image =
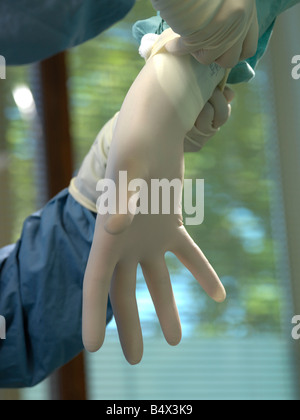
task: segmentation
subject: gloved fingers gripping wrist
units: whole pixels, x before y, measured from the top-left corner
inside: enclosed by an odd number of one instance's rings
[[[180,37],[169,42],[166,47],[169,52],[177,54],[193,53],[196,59],[203,64],[209,65],[216,60],[220,65],[228,68],[232,68],[240,61],[241,57],[248,58],[254,55],[257,48],[259,32],[256,5],[255,0],[187,0],[183,2],[180,0],[152,0],[153,4],[171,27]],[[247,41],[244,47],[245,40]]]
[[[208,102],[203,109],[191,131],[186,135],[184,145],[184,153],[197,152],[201,150],[205,145],[219,130],[214,128],[213,129],[214,110],[213,106]]]
[[[202,149],[209,140],[219,131],[221,126],[225,124],[230,117],[231,113],[231,103],[234,97],[234,93],[227,85],[222,93],[219,88],[216,89],[212,97],[202,110],[198,117],[192,130],[186,135],[184,145],[184,151],[187,153],[192,152],[196,152]]]
[[[254,19],[247,35],[244,41],[243,46],[242,53],[240,59],[241,61],[254,56],[256,54],[258,41],[259,27],[258,19],[256,14]]]
[[[218,88],[214,91],[214,93],[209,102],[213,107],[214,111],[214,116],[212,124],[213,128],[217,129],[224,125],[227,121],[230,115],[230,106],[228,101],[224,93]],[[196,124],[196,126],[198,121],[198,128],[201,122],[197,120]],[[226,94],[229,96],[229,93]]]

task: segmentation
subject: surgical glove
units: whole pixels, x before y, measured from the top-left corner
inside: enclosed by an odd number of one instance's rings
[[[223,93],[218,86],[213,95],[204,107],[198,117],[194,126],[190,132],[186,135],[184,145],[184,152],[187,153],[200,151],[205,145],[220,129],[227,121],[231,114],[231,103],[234,97],[234,93],[227,85]]]
[[[232,68],[241,60],[251,57],[256,53],[258,41],[259,31],[256,6],[256,0],[152,0],[153,7],[159,11],[161,15],[176,33],[180,34],[181,37],[170,42],[167,47],[169,52],[183,54],[188,52],[193,54],[198,61],[204,64],[209,64],[215,61],[224,68]]]
[[[97,136],[95,141],[85,158],[78,172],[77,176],[72,179],[69,188],[70,193],[76,201],[86,208],[94,212],[97,212],[96,204],[99,197],[97,190],[97,185],[100,179],[105,177],[106,166],[110,148],[119,113],[117,113],[106,123]],[[231,110],[230,103],[234,96],[233,91],[228,87],[226,87],[223,94],[217,86],[212,96],[198,116],[194,126],[190,132],[185,136],[184,147],[184,152],[196,152],[202,149],[207,142],[218,132],[220,127],[226,123],[230,115]]]
[[[106,178],[98,183],[99,197],[97,204],[98,213],[94,238],[83,284],[83,340],[86,350],[96,352],[104,342],[107,301],[110,297],[124,354],[129,363],[136,364],[141,360],[143,352],[143,340],[135,293],[137,265],[141,265],[165,338],[170,345],[177,345],[181,339],[180,321],[164,256],[167,251],[173,252],[189,270],[211,298],[222,303],[227,295],[216,273],[199,248],[188,234],[183,224],[181,212],[181,194],[184,171],[184,138],[194,125],[205,104],[212,96],[215,89],[224,77],[224,72],[219,68],[212,69],[200,64],[189,55],[179,57],[163,52],[152,57],[140,73],[127,94],[116,123],[106,169]],[[175,184],[169,211],[152,193],[152,182],[161,180]],[[162,197],[169,199],[163,192]]]

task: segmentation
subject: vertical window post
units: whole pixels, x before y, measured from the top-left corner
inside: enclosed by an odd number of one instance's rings
[[[72,143],[71,139],[67,84],[67,76],[66,53],[62,53],[42,62],[38,66],[38,71],[39,95],[37,108],[41,111],[42,133],[42,138],[44,149],[44,163],[46,168],[47,190],[48,199],[50,199],[60,191],[68,186],[73,174]],[[59,400],[86,400],[86,394],[84,360],[83,353],[62,368],[51,377],[51,387],[52,399]]]

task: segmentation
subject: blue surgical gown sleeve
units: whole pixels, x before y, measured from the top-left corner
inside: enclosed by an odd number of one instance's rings
[[[124,17],[134,4],[136,0],[0,0],[0,55],[4,56],[8,65],[18,65],[27,64],[41,60],[80,44],[96,36]]]
[[[0,315],[6,319],[6,340],[0,340],[0,388],[17,388],[34,386],[50,375],[55,370],[68,362],[83,350],[81,329],[82,309],[82,283],[93,237],[96,215],[83,207],[73,199],[68,190],[64,190],[54,198],[40,211],[30,216],[25,222],[20,240],[15,244],[0,250]],[[112,309],[108,300],[107,313],[107,323],[112,319]]]

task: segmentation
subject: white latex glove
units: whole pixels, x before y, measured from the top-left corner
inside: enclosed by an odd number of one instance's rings
[[[152,0],[152,4],[175,32],[181,35],[181,37],[170,42],[167,47],[168,51],[179,54],[192,53],[197,60],[204,64],[209,64],[215,62],[226,68],[232,68],[241,60],[251,57],[256,53],[258,41],[259,31],[256,6],[256,0]]]
[[[181,206],[181,190],[176,198],[175,212],[172,208],[170,214],[142,214],[134,215],[130,212],[105,215],[98,215],[93,242],[84,280],[83,291],[83,341],[86,349],[93,352],[101,347],[105,337],[107,300],[109,294],[112,305],[124,354],[129,363],[136,364],[141,360],[143,352],[143,341],[135,294],[137,265],[141,265],[163,332],[168,343],[172,345],[178,344],[181,339],[181,325],[164,256],[167,251],[173,252],[190,271],[206,292],[217,302],[225,301],[226,293],[216,273],[199,248],[188,234],[182,223]],[[179,57],[163,52],[151,57],[133,84],[127,95],[122,107],[115,127],[106,170],[106,179],[114,181],[116,186],[117,207],[137,203],[137,198],[134,192],[128,193],[128,198],[119,201],[119,194],[129,191],[129,182],[138,179],[144,180],[149,184],[154,179],[179,180],[181,189],[184,172],[184,141],[186,134],[190,132],[205,105],[223,78],[225,73],[221,68],[202,66],[190,55]],[[128,182],[125,186],[118,183],[120,171],[127,171]],[[168,41],[170,32],[163,35],[162,40]]]
[[[185,137],[184,148],[185,153],[200,151],[205,145],[220,129],[227,121],[231,114],[231,103],[234,97],[234,93],[227,85],[223,93],[218,87],[214,91],[213,95],[204,107],[199,115],[193,128]]]
[[[94,212],[98,212],[96,206],[99,195],[97,188],[98,181],[105,176],[106,167],[110,148],[119,113],[118,111],[104,126],[99,133],[94,143],[85,158],[76,177],[72,179],[69,189],[70,193],[81,205]],[[202,149],[207,142],[218,132],[220,127],[226,123],[231,113],[231,108],[230,103],[234,97],[234,92],[228,87],[226,87],[223,94],[217,86],[212,96],[198,116],[194,126],[190,132],[185,136],[184,145],[184,152],[197,152]]]
[[[152,242],[148,240],[144,253],[146,257],[152,254],[154,249],[158,251],[164,244],[165,236],[172,242],[172,238],[166,228],[174,217],[166,216],[158,216],[149,223],[151,215],[137,223],[135,231],[131,228],[126,234],[114,236],[107,233],[99,220],[95,238],[102,241],[99,245],[93,244],[100,256],[104,252],[103,258],[116,256],[111,266],[102,259],[98,260],[99,282],[102,273],[106,276],[105,281],[109,282],[109,274],[105,274],[116,267],[112,278],[115,285],[118,277],[124,278],[124,288],[134,281],[137,267],[137,263],[140,259],[141,243],[145,244],[144,237],[152,238]],[[105,124],[83,162],[78,174],[72,181],[69,188],[70,192],[77,201],[85,207],[96,212],[96,205],[99,194],[96,189],[99,179],[104,178],[111,144],[119,113]],[[164,260],[163,250],[160,255],[147,263],[142,263],[142,268],[167,340],[172,346],[180,341],[181,333],[180,321],[173,294],[167,267]],[[195,152],[201,149],[205,144],[218,130],[214,128],[222,125],[228,120],[230,108],[228,104],[233,99],[233,92],[227,87],[223,95],[218,87],[212,97],[200,113],[193,128],[184,139],[185,151]],[[182,257],[178,251],[178,256],[195,275],[199,282],[216,299],[222,301],[225,296],[224,290],[218,283],[216,276],[203,255],[186,232],[182,228],[182,250],[187,247]],[[132,313],[126,309],[119,309],[125,306],[122,301],[124,294],[118,285],[115,301],[115,313],[119,314],[120,319],[132,317],[135,319],[135,330],[131,331],[132,324],[128,321],[128,328],[125,321],[119,328],[123,342],[124,352],[130,363],[135,363],[140,359],[133,359],[137,353],[139,358],[142,353],[142,341],[135,300],[132,295],[130,307],[134,309]],[[119,266],[116,262],[121,254],[124,259],[129,250],[130,256],[135,255],[137,261],[130,266],[126,264]],[[137,331],[139,339],[134,350],[129,350],[133,336]],[[211,287],[219,288],[219,296],[213,294]],[[125,277],[127,272],[132,272],[132,278]],[[180,164],[178,176],[182,176],[182,168]],[[107,292],[103,290],[99,293],[105,297]],[[181,227],[181,222],[177,215],[177,222]],[[99,310],[104,303],[98,302]],[[212,285],[207,281],[212,277]],[[88,304],[90,304],[92,298],[88,297]],[[187,259],[190,247],[192,251]],[[158,276],[159,281],[155,280],[154,276]],[[121,297],[121,303],[117,300]],[[132,345],[136,345],[135,339]]]

